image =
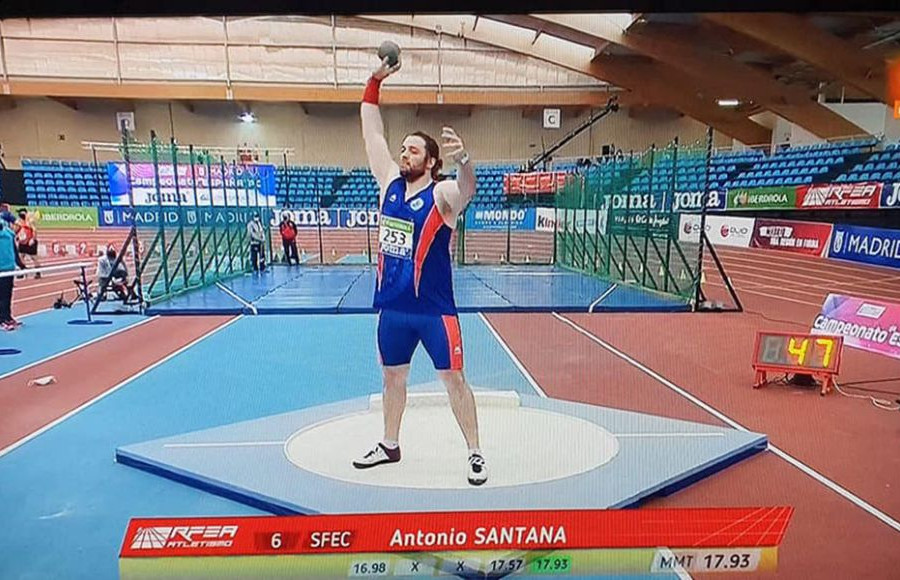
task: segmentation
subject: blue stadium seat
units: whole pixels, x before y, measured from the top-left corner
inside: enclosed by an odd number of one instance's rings
[[[870,179],[874,180],[876,181],[881,180],[882,176],[881,172],[872,172]]]
[[[859,176],[859,180],[861,181],[865,181],[870,179],[870,176],[868,172],[864,172]]]

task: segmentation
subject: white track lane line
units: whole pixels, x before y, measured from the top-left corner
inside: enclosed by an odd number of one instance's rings
[[[116,385],[78,407],[8,446],[0,450],[0,458],[17,448],[40,435],[102,399],[115,392],[126,385],[182,353],[200,342],[241,319],[244,315],[240,315],[227,321],[204,334],[193,341],[122,381]]]
[[[822,278],[806,277],[811,279],[818,289],[827,292],[838,292],[855,291],[859,296],[859,290],[865,291],[872,300],[897,300],[900,296],[900,291],[895,295],[891,294],[894,290],[890,288],[873,288],[868,281],[857,281],[854,286],[838,283],[831,280],[823,280]],[[786,276],[794,276],[791,273],[760,269],[763,273],[750,272],[742,269],[742,267],[732,267],[727,270],[729,276],[732,280],[750,277],[762,279],[771,282],[784,284],[786,289],[795,289],[790,285],[802,284],[809,288],[812,283],[805,283],[782,277]],[[878,292],[887,293],[888,295],[877,294],[873,292],[867,292],[871,289]],[[845,286],[848,288],[842,288],[838,286]],[[798,275],[793,278],[802,277]]]
[[[553,316],[604,349],[640,370],[671,390],[685,398],[725,423],[736,429],[744,431],[749,431],[740,424],[667,379],[661,375],[593,334],[567,318],[554,312]],[[838,494],[895,530],[900,533],[900,523],[896,520],[859,497],[826,477],[774,445],[770,442],[767,449],[821,484]]]
[[[479,316],[483,323],[488,329],[512,361],[517,368],[523,375],[538,395],[547,399],[547,395],[528,371],[488,321],[486,317],[483,313],[479,312]]]
[[[779,263],[784,262],[811,266],[815,268],[844,270],[855,276],[860,276],[865,274],[888,275],[896,269],[890,267],[846,261],[834,258],[822,258],[814,257],[806,258],[784,252],[769,250],[755,250],[751,248],[740,250],[717,246],[716,250],[725,263],[731,259],[746,260],[757,262],[770,263],[774,262]],[[792,268],[797,266],[791,264]]]

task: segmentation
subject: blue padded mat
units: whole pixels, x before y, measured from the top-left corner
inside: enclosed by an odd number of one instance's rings
[[[587,312],[593,304],[595,311],[619,312],[638,311],[672,312],[689,310],[689,305],[672,297],[632,287],[614,285],[610,282],[578,273],[546,266],[467,266],[454,268],[454,289],[458,310],[464,312]],[[223,283],[228,292],[214,285],[186,293],[147,309],[149,314],[195,314],[212,313],[227,314],[250,313],[249,303],[260,314],[373,313],[372,300],[375,284],[375,267],[369,264],[336,266],[272,267],[266,273],[241,276]]]

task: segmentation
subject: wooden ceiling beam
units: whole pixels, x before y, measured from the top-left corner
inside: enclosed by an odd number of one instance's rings
[[[798,59],[814,65],[826,74],[858,88],[879,101],[886,102],[885,87],[885,62],[876,55],[865,52],[851,43],[819,28],[802,16],[785,13],[704,13],[702,17],[719,25],[724,26],[774,47]]]
[[[700,32],[697,26],[673,25],[658,26],[651,23],[632,26],[627,32],[613,25],[591,26],[572,14],[541,15],[539,19],[549,19],[560,25],[574,28],[586,33],[602,35],[604,39],[662,63],[688,76],[681,80],[709,93],[709,89],[717,93],[710,97],[749,99],[762,104],[786,119],[823,138],[865,134],[864,130],[848,120],[813,100],[802,88],[789,86],[779,82],[768,74],[751,66],[743,64],[724,54],[718,54],[707,49],[696,39]]]

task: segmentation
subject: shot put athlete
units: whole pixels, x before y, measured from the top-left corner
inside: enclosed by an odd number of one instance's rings
[[[451,234],[457,219],[475,194],[475,173],[462,141],[451,127],[444,127],[441,135],[446,156],[458,165],[458,180],[440,180],[441,159],[439,145],[423,131],[406,135],[396,163],[386,142],[379,106],[380,82],[401,68],[399,60],[388,54],[368,81],[361,107],[362,129],[370,168],[379,185],[380,227],[374,308],[379,311],[377,345],[383,372],[384,438],[352,464],[357,468],[363,469],[401,461],[399,431],[406,404],[406,385],[412,356],[420,341],[428,353],[441,380],[447,390],[451,407],[468,447],[468,483],[481,486],[487,479],[487,469],[479,444],[477,415],[474,397],[463,373],[463,347],[453,290],[450,245]]]

